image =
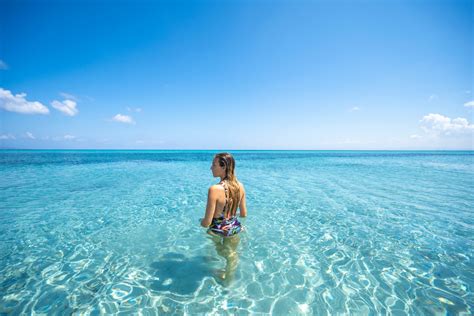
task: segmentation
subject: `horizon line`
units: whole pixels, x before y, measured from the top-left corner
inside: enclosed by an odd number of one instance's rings
[[[1,151],[8,150],[12,150],[45,151],[45,150],[52,151],[90,151],[94,150],[111,151],[474,151],[474,148],[468,149],[135,149],[122,149],[114,148],[112,149],[102,148],[39,148],[0,148]]]

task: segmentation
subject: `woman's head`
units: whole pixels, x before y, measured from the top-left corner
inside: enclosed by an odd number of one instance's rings
[[[235,180],[235,161],[233,157],[230,153],[224,152],[223,153],[219,153],[214,156],[213,163],[211,167],[212,172],[214,177],[220,177],[224,180]]]
[[[223,181],[225,179],[228,186],[229,191],[228,204],[224,210],[224,214],[226,217],[231,216],[235,216],[237,208],[240,202],[240,186],[238,182],[237,178],[235,174],[235,161],[233,157],[230,153],[224,152],[215,155],[213,161],[211,168],[214,177],[221,177]]]

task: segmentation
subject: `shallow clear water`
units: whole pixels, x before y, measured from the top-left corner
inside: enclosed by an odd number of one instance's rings
[[[0,151],[0,313],[112,313],[140,311],[144,314],[194,314],[198,313],[235,314],[263,313],[324,315],[346,313],[373,314],[474,314],[474,152],[290,151],[231,151],[236,159],[238,179],[246,185],[248,216],[243,222],[246,228],[232,257],[237,265],[233,279],[222,281],[217,270],[224,268],[226,260],[218,254],[219,249],[197,222],[204,213],[208,187],[220,180],[213,178],[209,168],[215,151]]]

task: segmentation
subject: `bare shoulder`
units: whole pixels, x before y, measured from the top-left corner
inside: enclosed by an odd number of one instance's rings
[[[208,190],[209,193],[215,193],[220,191],[224,189],[219,185],[215,184],[213,185],[211,185]]]
[[[241,191],[244,193],[245,193],[245,188],[243,184],[239,181],[238,182],[240,186]]]

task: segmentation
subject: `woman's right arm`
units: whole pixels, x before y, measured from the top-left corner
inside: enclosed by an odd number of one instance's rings
[[[245,190],[243,184],[241,184],[241,188],[243,193],[243,195],[241,199],[239,207],[240,211],[240,217],[246,217],[247,215],[246,198]]]

